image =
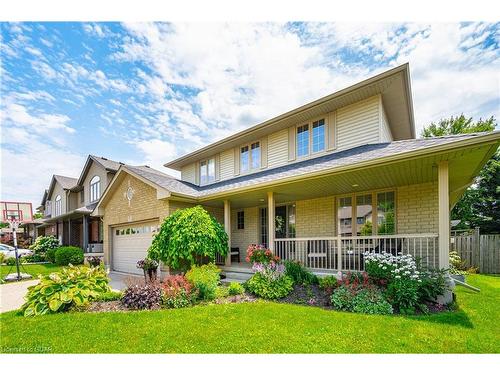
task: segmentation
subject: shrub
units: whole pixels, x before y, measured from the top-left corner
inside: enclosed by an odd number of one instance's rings
[[[228,287],[222,286],[218,286],[216,289],[216,299],[223,298],[225,298],[229,296],[229,291]]]
[[[107,302],[120,300],[123,296],[123,292],[110,290],[110,291],[105,292],[100,294],[95,300],[95,301],[100,302]]]
[[[418,299],[420,303],[428,302],[432,302],[436,300],[439,295],[443,295],[447,289],[446,276],[446,271],[442,270],[434,270],[420,273],[420,278],[421,282],[418,285]]]
[[[86,259],[89,265],[93,267],[97,267],[102,263],[102,259],[100,257],[96,256],[89,256],[91,257],[87,257]]]
[[[288,295],[293,289],[293,280],[289,277],[285,275],[279,278],[274,280],[267,278],[261,273],[256,272],[244,285],[249,292],[266,299],[277,299],[282,298]]]
[[[162,305],[168,308],[175,308],[186,307],[192,304],[194,299],[193,293],[193,286],[184,276],[180,275],[168,276],[163,282],[162,287]]]
[[[451,251],[449,254],[449,258],[450,268],[449,270],[450,274],[461,275],[466,275],[467,273],[467,268],[464,261],[461,258],[457,251]]]
[[[26,256],[22,258],[24,262],[29,263],[33,263],[44,262],[45,260],[45,255],[42,253],[34,253],[36,254]]]
[[[272,251],[261,245],[250,244],[247,250],[246,262],[267,264],[271,262],[278,262],[280,259],[272,253]]]
[[[48,249],[45,254],[46,260],[52,263],[55,263],[55,254],[58,248],[50,248],[52,249]]]
[[[232,282],[229,284],[228,291],[229,295],[234,296],[236,295],[240,295],[244,293],[244,286],[237,282]]]
[[[16,264],[15,257],[10,257],[8,258],[7,258],[5,262],[7,266],[12,266]]]
[[[131,309],[156,309],[160,307],[161,301],[161,289],[158,283],[148,283],[141,285],[131,285],[125,290],[121,301],[123,305]]]
[[[227,255],[228,247],[228,237],[222,226],[204,209],[200,206],[175,211],[175,212],[164,219],[159,232],[157,233],[148,252],[148,257],[156,260],[160,260],[173,269],[187,270],[200,259],[208,259],[214,263],[216,254],[223,256]]]
[[[326,277],[319,278],[319,284],[320,288],[324,290],[330,295],[333,291],[338,285],[338,279],[334,276],[324,276]]]
[[[55,264],[62,266],[66,266],[70,264],[75,265],[83,264],[84,260],[84,254],[82,249],[77,247],[69,246],[63,246],[65,247],[60,247],[56,250],[55,255]]]
[[[376,287],[363,288],[359,287],[355,287],[351,285],[351,286],[342,285],[334,291],[331,297],[332,306],[337,310],[370,314],[392,314],[393,312],[392,306],[385,300],[383,295]]]
[[[79,267],[72,266],[64,268],[59,272],[55,272],[45,276],[40,276],[40,280],[39,284],[29,287],[25,304],[20,308],[25,316],[32,316],[65,311],[71,308],[82,306],[98,298],[101,294],[109,291],[107,274],[103,268]]]
[[[30,249],[35,251],[35,253],[45,253],[49,250],[52,249],[59,247],[59,242],[57,238],[53,236],[41,236],[36,238],[35,242],[29,247]]]
[[[0,264],[3,264],[5,261],[5,254],[1,252],[0,253]]]
[[[211,263],[207,265],[197,266],[193,266],[185,275],[187,280],[196,288],[198,296],[197,295],[198,299],[203,300],[213,300],[216,296],[216,291],[220,278],[220,270],[213,264]]]
[[[318,277],[303,267],[300,262],[296,261],[285,261],[284,264],[285,264],[286,274],[293,280],[294,284],[301,285],[309,285],[318,284]]]
[[[385,294],[388,301],[394,308],[398,309],[400,313],[405,314],[414,314],[419,300],[418,287],[418,283],[414,280],[406,278],[400,278],[395,280],[388,284],[387,289]]]

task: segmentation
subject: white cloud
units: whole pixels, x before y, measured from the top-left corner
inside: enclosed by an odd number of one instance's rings
[[[134,164],[143,164],[148,165],[153,168],[164,172],[176,177],[180,177],[180,172],[163,167],[167,157],[167,160],[176,156],[177,154],[176,145],[167,141],[162,141],[158,139],[153,139],[151,140],[145,140],[132,143],[142,153],[142,157],[139,162],[134,162]]]

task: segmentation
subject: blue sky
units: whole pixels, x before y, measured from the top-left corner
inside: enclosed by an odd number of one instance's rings
[[[53,173],[78,177],[87,155],[94,154],[133,164],[146,164],[168,172],[161,165],[169,160],[300,105],[328,94],[399,64],[410,62],[414,105],[417,131],[430,122],[461,113],[476,117],[500,116],[500,81],[499,24],[477,23],[398,24],[370,23],[193,23],[189,24],[147,23],[2,23],[1,28],[1,111],[2,199],[30,201],[38,205]]]

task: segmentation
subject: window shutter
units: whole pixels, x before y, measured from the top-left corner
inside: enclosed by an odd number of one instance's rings
[[[328,118],[327,135],[327,148],[328,150],[332,150],[336,148],[336,111],[330,114]]]
[[[295,140],[296,134],[296,127],[294,126],[289,128],[288,145],[288,160],[291,161],[295,160],[296,156],[296,144]]]
[[[267,168],[268,160],[268,141],[267,136],[261,139],[260,147],[261,151],[261,168]]]
[[[234,174],[235,176],[240,174],[240,151],[239,147],[236,147],[234,150]]]

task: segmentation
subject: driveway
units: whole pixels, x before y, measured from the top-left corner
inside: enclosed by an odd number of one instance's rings
[[[29,286],[36,285],[39,281],[37,278],[36,280],[32,280],[8,283],[0,285],[0,313],[19,309],[24,302],[24,297],[26,294]]]

